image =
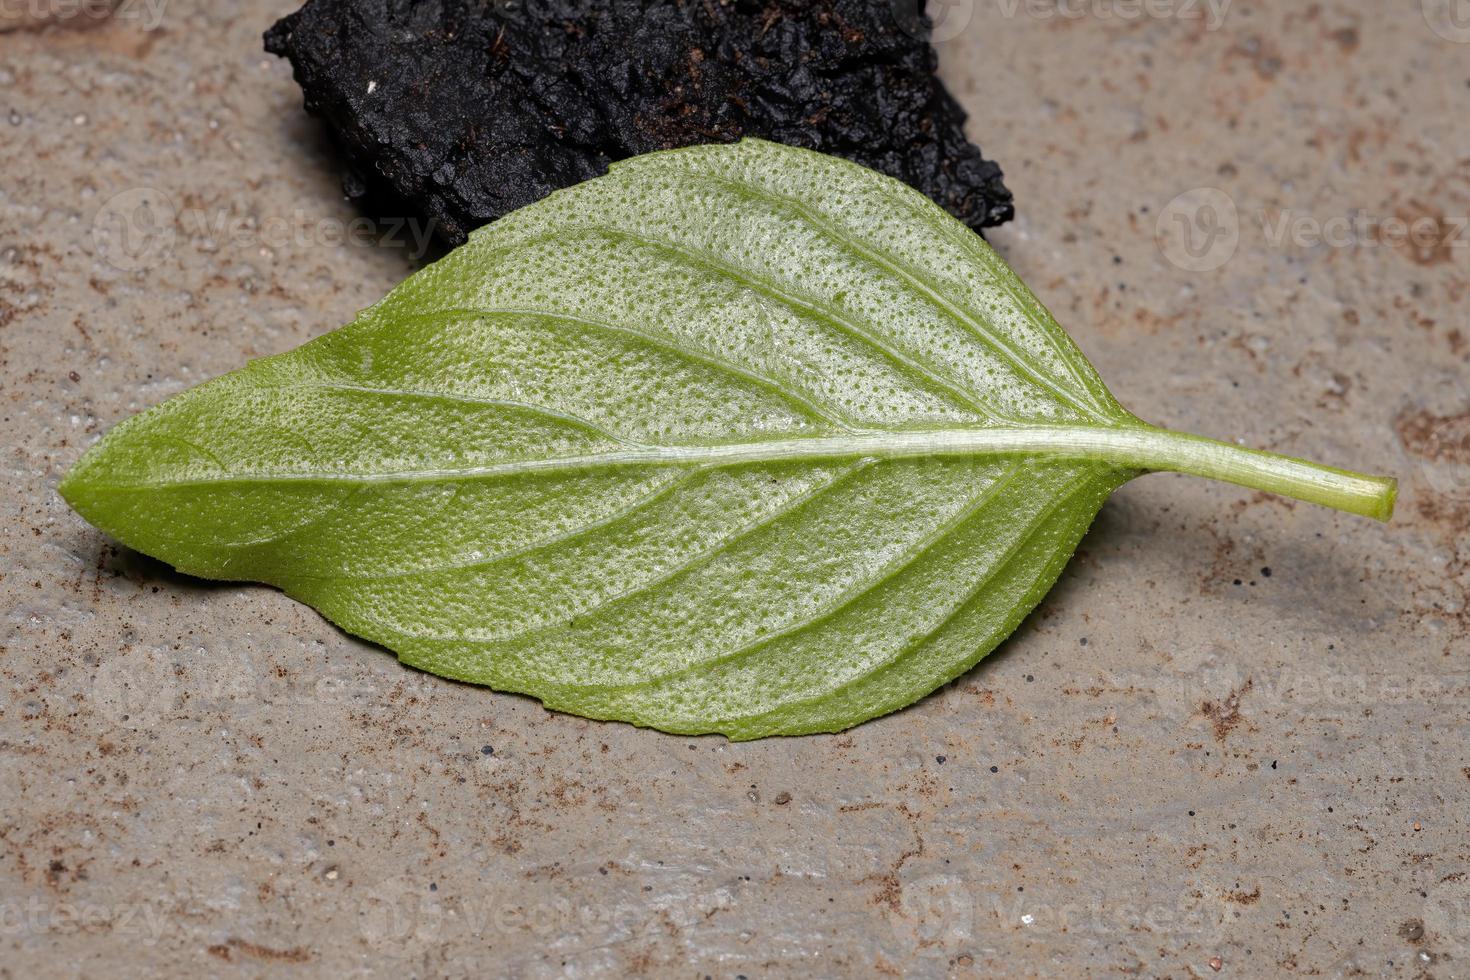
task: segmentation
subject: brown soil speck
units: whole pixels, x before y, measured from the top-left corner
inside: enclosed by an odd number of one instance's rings
[[[1395,421],[1395,428],[1401,442],[1407,452],[1418,457],[1441,462],[1470,463],[1470,411],[1451,416],[1440,416],[1427,411],[1417,411],[1402,415]]]
[[[1466,231],[1464,223],[1458,218],[1439,213],[1440,209],[1418,200],[1410,200],[1407,206],[1396,211],[1396,217],[1402,221],[1407,231],[1400,248],[1394,249],[1419,265],[1428,267],[1454,263],[1458,252],[1464,243]],[[1384,244],[1400,245],[1396,228],[1393,237],[1382,231]]]
[[[1234,729],[1239,726],[1244,719],[1240,711],[1241,698],[1252,689],[1253,681],[1248,679],[1239,689],[1232,689],[1228,696],[1218,701],[1206,700],[1200,704],[1199,711],[1211,722],[1216,740],[1223,743]]]
[[[1470,512],[1470,484],[1461,487],[1466,493],[1455,493],[1455,480],[1463,481],[1462,470],[1470,469],[1470,411],[1444,416],[1421,410],[1403,414],[1395,421],[1395,428],[1402,445],[1409,454],[1445,467],[1443,478],[1430,487],[1431,492],[1418,494],[1416,498],[1418,514],[1426,521],[1441,526],[1458,540]]]
[[[901,804],[898,809],[909,821],[912,827],[915,839],[915,844],[901,852],[888,870],[883,873],[875,873],[864,877],[860,882],[877,884],[878,889],[870,901],[874,906],[886,906],[894,912],[900,911],[903,887],[900,875],[904,866],[908,860],[922,856],[926,850],[926,845],[918,826],[917,815]]]
[[[1257,903],[1261,896],[1260,886],[1256,886],[1250,893],[1240,889],[1229,892],[1226,896],[1227,900],[1242,905],[1251,905]]]
[[[1329,36],[1345,54],[1352,54],[1357,50],[1361,42],[1359,31],[1355,28],[1350,27],[1333,31]]]
[[[224,943],[210,946],[207,951],[218,958],[228,961],[233,960],[233,953],[237,952],[247,957],[262,960],[279,962],[300,963],[309,961],[312,957],[312,953],[304,947],[294,947],[290,949],[277,949],[238,938],[230,938]]]

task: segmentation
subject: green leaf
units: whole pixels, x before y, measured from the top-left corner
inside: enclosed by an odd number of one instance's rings
[[[722,732],[734,738],[840,730],[912,702],[965,671],[1002,641],[1049,590],[1109,493],[1144,470],[1168,469],[1216,477],[1387,520],[1394,484],[1150,427],[1123,410],[1061,328],[986,243],[906,185],[840,160],[756,140],[646,155],[504,218],[334,333],[191,390],[117,427],[67,474],[60,491],[85,518],[125,543],[199,577],[269,582],[425,671],[540,697],[550,708],[688,733]]]

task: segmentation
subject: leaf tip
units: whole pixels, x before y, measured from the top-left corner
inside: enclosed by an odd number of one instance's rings
[[[70,508],[88,522],[111,533],[111,529],[103,528],[98,489],[98,472],[104,439],[91,447],[64,472],[56,486],[57,493]]]
[[[70,466],[62,476],[56,487],[57,492],[68,505],[74,510],[80,512],[79,503],[84,495],[84,464],[87,458],[85,454],[83,458]]]

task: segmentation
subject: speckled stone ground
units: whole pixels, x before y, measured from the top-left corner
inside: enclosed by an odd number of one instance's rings
[[[0,510],[0,976],[824,975],[1470,976],[1470,615],[1470,322],[1470,12],[1461,0],[952,0],[939,6],[942,67],[1016,192],[1020,218],[993,239],[1062,319],[1127,405],[1149,420],[1402,477],[1400,515],[1390,527],[1180,477],[1148,477],[1117,494],[1053,595],[997,656],[915,708],[839,736],[732,745],[550,715],[534,703],[417,675],[270,589],[204,585],[115,547],[69,512],[53,492],[59,473],[115,421],[252,357],[287,349],[343,322],[415,267],[417,228],[361,225],[284,64],[262,55],[258,35],[290,1],[122,0],[111,17],[62,0],[13,0],[0,14],[0,390],[6,468]]]

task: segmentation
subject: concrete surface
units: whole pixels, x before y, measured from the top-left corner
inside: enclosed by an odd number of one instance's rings
[[[0,976],[869,976],[873,975],[1470,976],[1470,614],[1470,382],[1470,230],[1470,12],[1453,0],[1234,1],[1107,0],[951,0],[940,21],[942,67],[1016,191],[1020,218],[993,239],[1070,328],[1124,402],[1147,419],[1403,478],[1400,515],[1390,527],[1184,478],[1151,476],[1116,496],[1054,594],[998,655],[916,708],[838,736],[732,745],[550,715],[532,702],[417,675],[272,590],[194,582],[114,546],[68,511],[52,490],[60,473],[111,424],[196,382],[319,335],[380,296],[415,265],[402,228],[362,229],[285,65],[261,54],[259,34],[292,0],[123,0],[110,18],[62,0],[10,0],[0,24],[0,384],[6,472],[0,503]],[[1416,243],[1395,242],[1395,222],[1419,222]]]

